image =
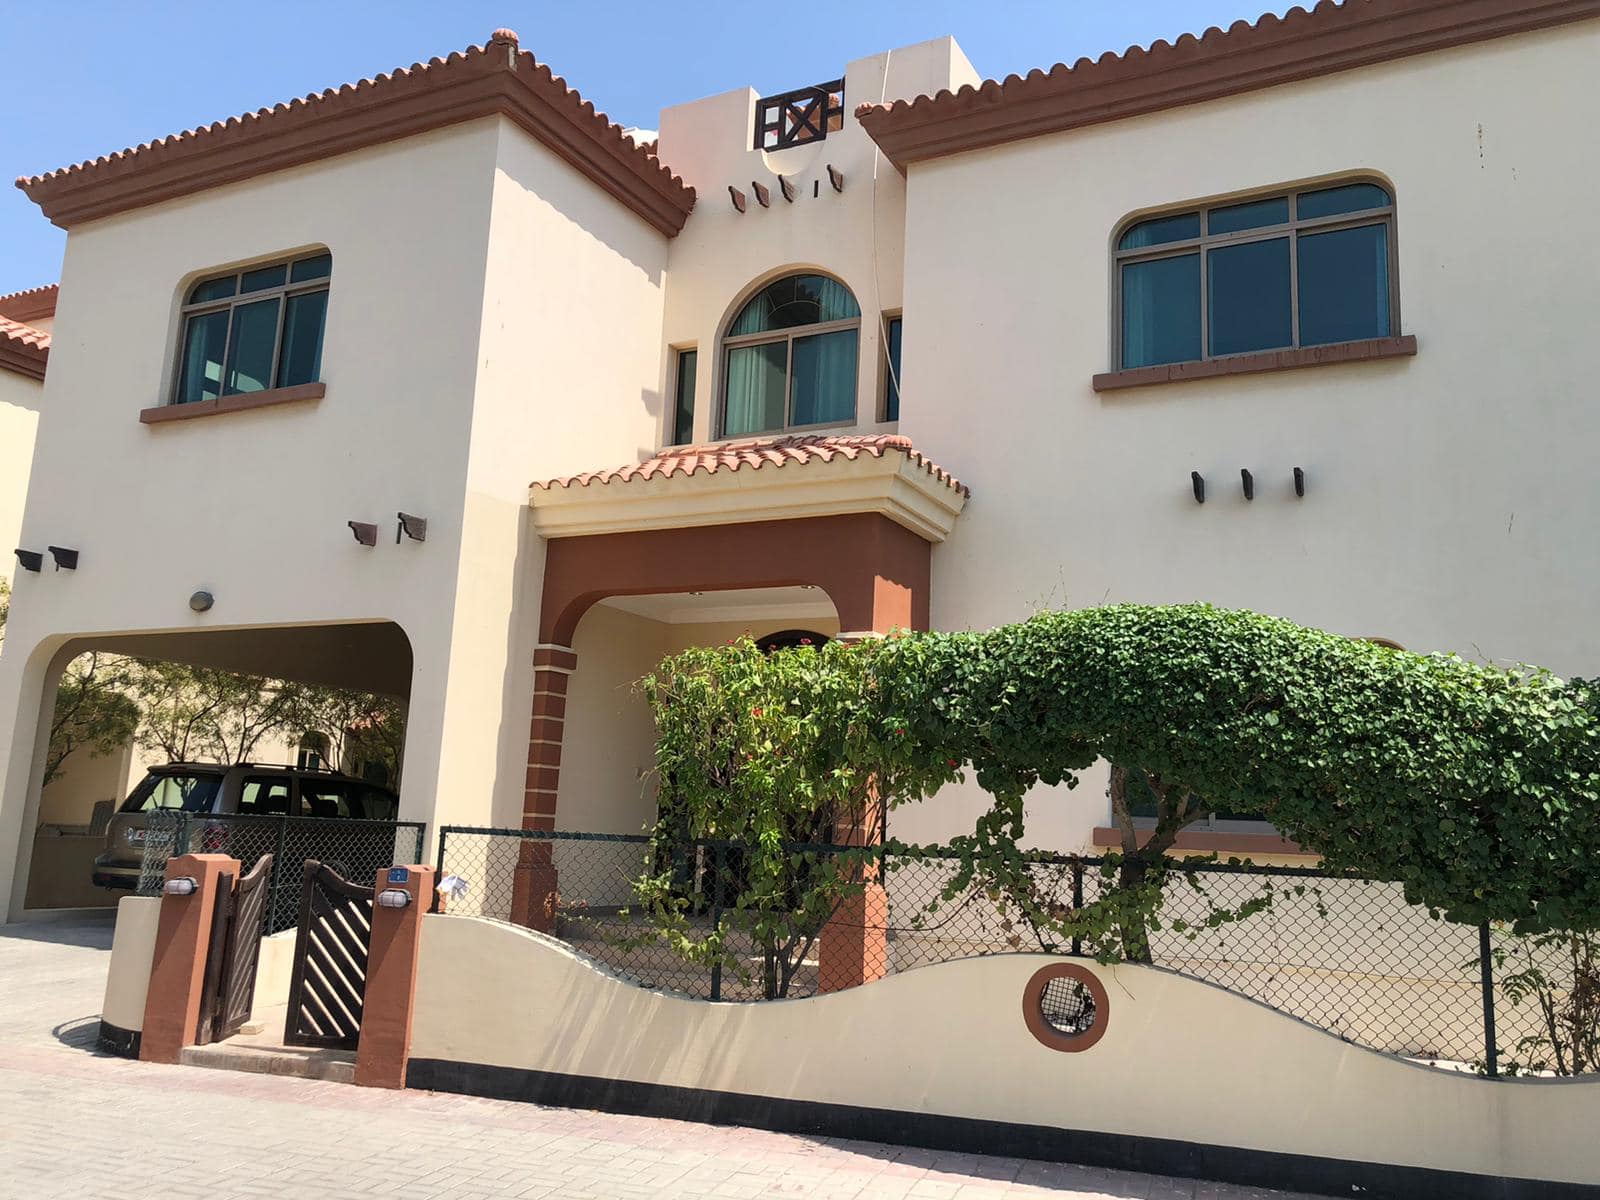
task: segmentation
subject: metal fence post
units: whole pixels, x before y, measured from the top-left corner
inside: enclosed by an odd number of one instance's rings
[[[1074,858],[1072,865],[1073,881],[1072,901],[1075,920],[1078,912],[1083,908],[1083,894],[1084,868],[1081,858]],[[1074,934],[1071,945],[1071,953],[1075,956],[1081,955],[1082,951],[1081,936]]]
[[[274,844],[274,853],[267,905],[269,916],[269,932],[276,932],[278,928],[279,905],[282,883],[285,875],[290,869],[286,861],[286,834],[288,817],[278,819]],[[297,862],[293,868],[295,878],[299,878],[301,867]]]
[[[176,830],[174,834],[172,851],[169,857],[175,857],[190,853],[189,814],[185,811],[180,810]]]
[[[1493,967],[1490,937],[1490,927],[1487,921],[1479,925],[1479,945],[1485,1048],[1486,1075],[1493,1078],[1498,1076],[1498,1054],[1496,1041]]]
[[[722,915],[724,864],[723,847],[720,842],[713,844],[713,899],[712,914],[713,932],[719,931]],[[710,1000],[717,1001],[721,1000],[722,984],[722,964],[720,957],[712,964]]]

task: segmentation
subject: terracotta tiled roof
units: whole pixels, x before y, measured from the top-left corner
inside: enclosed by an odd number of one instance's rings
[[[655,478],[704,474],[831,461],[837,457],[853,460],[863,455],[877,458],[896,453],[965,497],[971,493],[964,484],[916,450],[909,439],[898,435],[860,436],[811,435],[770,438],[670,448],[640,463],[534,483],[533,487],[548,490],[560,487],[603,485]]]
[[[907,163],[1152,112],[1469,43],[1600,16],[1600,0],[1344,0],[1322,0],[1309,12],[1296,6],[1281,18],[1269,12],[1253,24],[1238,20],[1225,31],[1218,28],[1127,50],[1027,74],[885,105],[863,104],[855,110],[858,119],[891,160],[903,169]]]
[[[51,284],[0,296],[0,316],[23,322],[53,316],[56,308],[59,288],[59,284]]]
[[[63,227],[429,130],[498,113],[505,115],[669,236],[679,231],[694,203],[694,191],[559,78],[519,47],[515,33],[497,29],[487,44],[229,119],[38,176],[18,178],[17,184],[55,223]]]
[[[10,370],[40,380],[44,379],[51,339],[50,334],[5,316],[0,316],[0,369]]]

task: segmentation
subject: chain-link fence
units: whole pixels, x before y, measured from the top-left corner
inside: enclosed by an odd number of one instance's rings
[[[737,1000],[806,996],[829,988],[830,954],[846,960],[856,982],[974,955],[1027,952],[1080,953],[1086,947],[1037,933],[978,884],[956,887],[959,863],[933,849],[901,857],[886,854],[868,872],[877,883],[849,894],[830,912],[754,933],[749,913],[733,912],[741,890],[745,849],[733,843],[699,841],[664,848],[643,837],[445,827],[440,832],[439,875],[460,880],[447,911],[528,925],[557,937],[632,982],[704,999]],[[1444,921],[1405,901],[1400,885],[1325,874],[1313,869],[1200,864],[1170,876],[1157,928],[1149,934],[1153,964],[1235,991],[1364,1046],[1417,1059],[1492,1069],[1491,1045],[1510,1047],[1541,1030],[1537,1004],[1511,1004],[1484,972],[1485,930]],[[1098,858],[1035,854],[1032,865],[1033,898],[1046,907],[1082,908],[1112,887]],[[679,900],[676,933],[696,941],[721,928],[725,952],[697,957],[672,949],[673,938],[645,909],[646,890],[659,902],[663,877]],[[792,870],[826,870],[841,847],[795,847]],[[1557,955],[1546,954],[1550,976],[1559,991],[1563,967]],[[785,977],[773,988],[774,941]]]
[[[261,815],[210,815],[158,809],[147,816],[138,895],[159,895],[169,857],[191,852],[222,853],[240,860],[242,872],[248,872],[264,853],[274,856],[267,903],[266,932],[270,934],[294,927],[298,920],[302,864],[310,858],[325,863],[352,882],[371,881],[381,868],[420,862],[425,828],[424,823]]]

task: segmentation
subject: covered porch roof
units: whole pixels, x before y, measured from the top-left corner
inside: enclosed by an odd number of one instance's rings
[[[640,463],[532,483],[529,494],[535,527],[543,537],[554,538],[856,514],[880,514],[931,543],[945,540],[970,493],[962,482],[917,451],[908,438],[897,436],[808,435],[767,438],[670,448]]]

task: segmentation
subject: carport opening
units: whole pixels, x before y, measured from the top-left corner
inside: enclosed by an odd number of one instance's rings
[[[107,856],[110,819],[130,802],[144,809],[205,806],[207,789],[216,790],[217,769],[245,763],[316,773],[316,784],[299,776],[240,782],[233,808],[237,812],[270,815],[395,818],[403,768],[412,653],[403,632],[390,622],[334,626],[205,631],[81,639],[70,646],[47,719],[41,722],[42,774],[33,803],[34,827],[20,849],[28,857],[23,909],[30,911],[113,907],[129,889],[104,885],[117,876],[95,864]],[[186,773],[166,769],[178,761],[213,769]]]

